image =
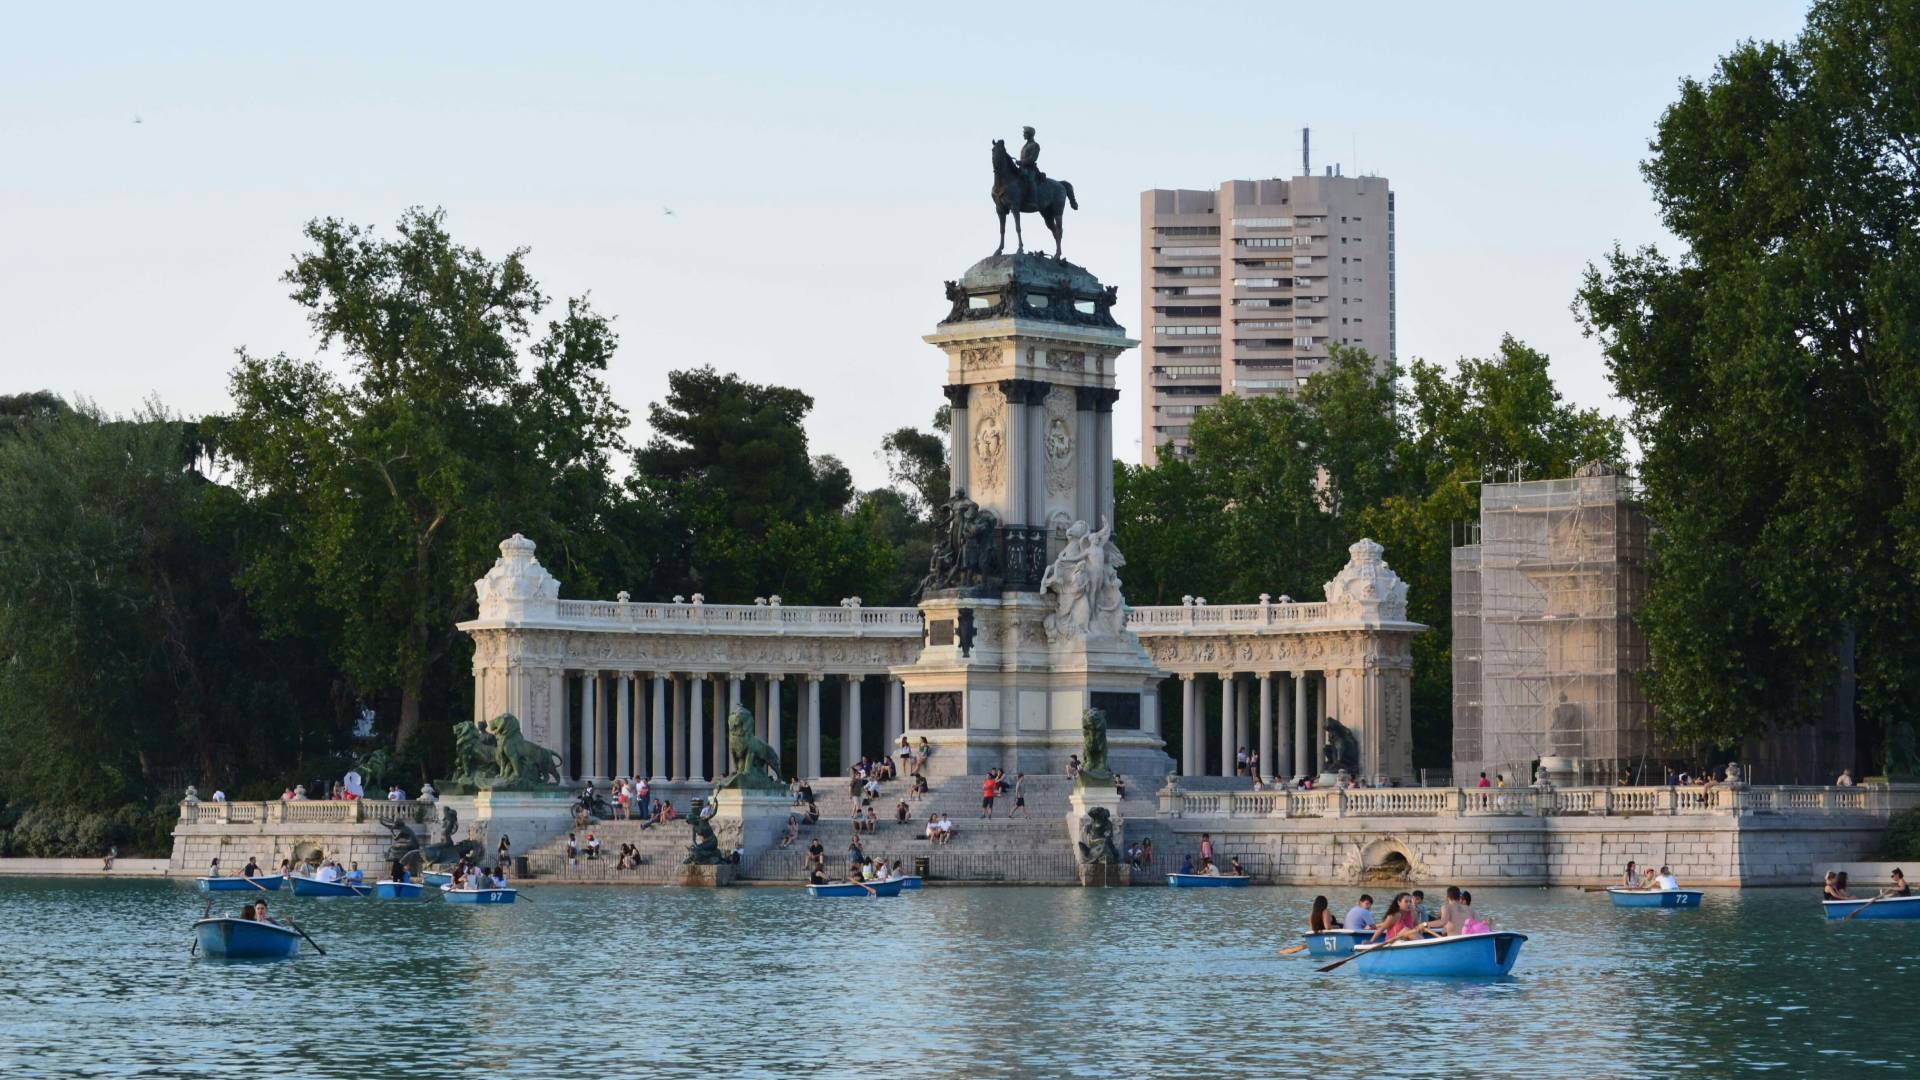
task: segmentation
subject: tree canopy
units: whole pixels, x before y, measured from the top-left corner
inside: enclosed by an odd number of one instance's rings
[[[1813,5],[1804,33],[1791,43],[1748,42],[1728,53],[1705,81],[1687,80],[1659,122],[1643,172],[1679,252],[1616,249],[1587,274],[1575,308],[1601,343],[1644,455],[1640,473],[1653,521],[1653,576],[1642,622],[1658,664],[1648,687],[1670,738],[1730,746],[1773,725],[1809,722],[1845,668],[1857,671],[1862,735],[1912,710],[1920,684],[1920,633],[1911,620],[1920,563],[1920,301],[1920,10],[1912,3],[1824,0]]]

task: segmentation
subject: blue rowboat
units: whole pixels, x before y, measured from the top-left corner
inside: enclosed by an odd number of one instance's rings
[[[1526,935],[1513,932],[1488,933],[1403,941],[1388,945],[1362,945],[1355,947],[1352,964],[1361,974],[1471,978],[1499,977],[1508,974],[1516,962]]]
[[[1920,896],[1892,897],[1876,900],[1872,898],[1841,901],[1822,901],[1826,920],[1837,920],[1845,918],[1855,911],[1860,911],[1854,920],[1887,919],[1893,920],[1920,919]]]
[[[390,880],[377,881],[374,887],[376,897],[383,899],[420,899],[423,894],[423,885],[415,882],[401,882]]]
[[[922,889],[922,878],[916,875],[911,876],[903,876],[895,880],[901,882],[904,890],[909,891],[917,891]]]
[[[284,879],[282,875],[257,875],[250,878],[242,876],[226,877],[203,877],[198,879],[198,887],[199,891],[216,892],[222,891],[239,892],[280,891]]]
[[[1607,890],[1614,906],[1619,907],[1654,908],[1699,908],[1703,893],[1698,890],[1646,890],[1614,887]]]
[[[452,872],[424,871],[422,875],[423,883],[429,886],[446,886],[452,883]]]
[[[890,881],[875,881],[864,885],[850,882],[819,885],[809,884],[807,888],[813,897],[851,897],[866,898],[872,895],[883,897],[897,897],[906,886],[906,879],[895,879]]]
[[[1310,956],[1336,958],[1351,954],[1355,946],[1372,935],[1373,930],[1354,930],[1336,929],[1317,933],[1309,932],[1302,936]]]
[[[1168,888],[1222,888],[1247,886],[1250,882],[1250,875],[1211,875],[1171,873],[1168,876]]]
[[[511,888],[493,889],[453,889],[449,888],[442,891],[447,902],[467,904],[513,904],[517,896],[517,890]]]
[[[372,889],[365,884],[356,885],[343,881],[325,881],[297,876],[291,879],[294,896],[333,897],[364,897],[372,894]]]
[[[209,956],[236,959],[278,959],[295,957],[301,938],[295,931],[279,925],[229,917],[202,918],[194,924],[199,950]]]

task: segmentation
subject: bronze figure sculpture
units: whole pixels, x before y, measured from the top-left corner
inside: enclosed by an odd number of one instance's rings
[[[1062,258],[1061,242],[1065,209],[1079,209],[1073,187],[1068,181],[1049,179],[1037,166],[1039,146],[1033,139],[1033,128],[1022,129],[1027,139],[1017,163],[1006,150],[1004,139],[992,140],[992,158],[994,177],[992,195],[1000,225],[1000,242],[995,255],[1004,253],[1004,235],[1007,216],[1012,213],[1016,230],[1017,252],[1024,253],[1024,241],[1020,220],[1021,213],[1038,213],[1056,241],[1055,259]]]

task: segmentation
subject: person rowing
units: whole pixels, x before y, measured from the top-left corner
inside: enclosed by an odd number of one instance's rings
[[[1662,864],[1656,882],[1658,889],[1662,891],[1675,891],[1679,889],[1677,879],[1668,866]]]
[[[1419,921],[1410,894],[1401,893],[1394,898],[1389,907],[1386,918],[1375,929],[1368,941],[1389,944],[1408,938],[1417,938],[1423,935],[1423,929]]]
[[[1462,891],[1458,886],[1450,885],[1446,890],[1446,898],[1438,916],[1426,923],[1426,929],[1434,933],[1450,937],[1458,936],[1464,932],[1464,925],[1469,911],[1461,903]]]

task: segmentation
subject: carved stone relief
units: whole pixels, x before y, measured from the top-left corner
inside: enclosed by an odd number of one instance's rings
[[[1072,489],[1074,482],[1074,422],[1075,398],[1073,392],[1065,387],[1055,386],[1048,393],[1045,404],[1046,423],[1045,428],[1046,484],[1050,493],[1064,494]]]
[[[989,386],[981,389],[978,395],[977,417],[973,423],[972,447],[974,460],[969,471],[976,492],[998,491],[1002,488],[1005,472],[1005,432],[1006,398],[997,387]]]
[[[990,367],[996,364],[999,359],[1000,349],[996,347],[982,347],[978,348],[964,348],[959,351],[962,369],[969,370]]]

